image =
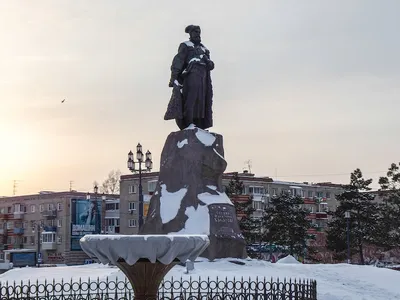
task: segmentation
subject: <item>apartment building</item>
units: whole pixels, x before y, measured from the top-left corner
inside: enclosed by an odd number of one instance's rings
[[[246,171],[239,174],[239,180],[243,182],[244,186],[243,195],[252,195],[253,201],[253,206],[255,210],[254,217],[261,217],[265,208],[270,204],[271,197],[283,192],[288,192],[293,195],[300,196],[304,199],[304,206],[310,211],[309,218],[312,222],[314,226],[310,233],[315,233],[322,232],[327,225],[329,218],[327,212],[335,210],[337,206],[335,195],[343,191],[342,186],[330,183],[322,183],[318,184],[305,182],[276,181],[269,177],[259,177]],[[121,176],[120,189],[121,207],[122,211],[128,211],[128,214],[121,214],[121,229],[127,234],[134,234],[138,232],[138,213],[139,197],[138,192],[139,178],[138,174]],[[142,184],[145,202],[149,201],[156,187],[158,179],[159,172],[142,173]],[[232,172],[223,174],[223,187],[228,186],[235,173]]]
[[[4,250],[17,249],[35,249],[37,254],[45,264],[83,264],[88,257],[80,248],[79,239],[85,234],[97,231],[108,233],[115,233],[119,231],[119,195],[111,195],[89,194],[75,191],[57,192],[44,191],[37,194],[7,197],[0,198],[0,259],[4,259]],[[97,212],[91,208],[96,207],[97,203]]]
[[[133,174],[131,175],[122,175],[120,179],[120,207],[121,211],[120,215],[121,229],[121,234],[137,234],[139,230],[139,174]],[[158,180],[159,172],[149,172],[147,173],[142,173],[142,187],[144,202],[144,216],[146,216],[151,196],[152,196],[155,191]]]

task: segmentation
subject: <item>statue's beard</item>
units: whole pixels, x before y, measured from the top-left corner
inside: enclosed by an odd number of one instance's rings
[[[201,42],[201,37],[199,36],[194,36],[196,37],[191,37],[190,39],[195,45],[199,45]]]

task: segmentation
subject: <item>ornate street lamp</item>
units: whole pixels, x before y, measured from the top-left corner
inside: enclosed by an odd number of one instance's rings
[[[150,172],[153,167],[152,156],[150,151],[146,151],[145,157],[143,157],[142,146],[139,142],[136,148],[136,157],[137,161],[134,160],[134,156],[132,152],[133,151],[129,151],[128,156],[127,166],[129,170],[133,173],[139,173],[139,230],[144,223],[143,216],[144,212],[143,205],[144,199],[143,201],[142,178],[142,172]],[[144,163],[145,169],[142,169],[142,163]],[[138,165],[138,169],[134,168],[137,163]]]
[[[350,215],[350,211],[345,211],[345,217],[347,225],[347,263],[349,264],[351,263],[350,258],[350,233],[349,229]]]

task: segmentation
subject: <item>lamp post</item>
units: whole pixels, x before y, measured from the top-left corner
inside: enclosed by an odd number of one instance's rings
[[[152,157],[150,150],[146,152],[145,161],[143,158],[142,146],[139,142],[136,148],[136,157],[137,161],[134,160],[134,156],[132,152],[133,151],[129,151],[128,156],[127,166],[129,170],[133,173],[139,173],[139,230],[143,224],[143,201],[142,178],[142,172],[150,172],[153,166]],[[146,169],[142,169],[142,164],[144,163]],[[135,168],[135,164],[138,164],[138,169]]]
[[[105,208],[106,204],[106,197],[104,193],[102,193],[101,212],[101,220],[102,218],[101,223],[101,229],[102,227],[101,231],[104,235],[106,231],[105,228],[106,230],[105,223],[105,212],[106,206]]]
[[[350,211],[345,211],[345,216],[347,227],[347,263],[350,264],[350,233],[349,229],[350,217]]]
[[[41,260],[41,242],[40,244],[41,225],[40,223],[34,223],[32,227],[32,232],[35,233],[35,228],[36,226],[37,238],[37,244],[38,242],[37,249],[37,265],[39,269],[42,258]]]

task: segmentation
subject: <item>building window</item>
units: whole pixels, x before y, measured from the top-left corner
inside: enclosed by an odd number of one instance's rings
[[[49,232],[51,233],[43,232],[41,235],[42,239],[42,243],[54,243],[55,241],[55,233]]]
[[[153,181],[148,181],[148,192],[151,193],[155,192],[157,183],[158,183],[158,180],[151,180]]]
[[[34,236],[30,236],[29,239],[31,241],[29,241],[31,245],[35,244],[35,237]]]
[[[129,194],[133,194],[137,193],[136,188],[136,186],[134,185],[129,185]]]
[[[28,221],[24,221],[22,224],[22,228],[27,229],[28,227]]]
[[[249,189],[249,194],[251,194],[260,195],[265,194],[265,190],[264,187],[260,187],[250,186]]]
[[[316,197],[318,198],[322,198],[323,196],[323,192],[316,192]]]
[[[313,191],[308,191],[307,196],[309,197],[307,198],[312,198],[313,196]]]
[[[272,196],[276,196],[277,194],[277,189],[276,188],[272,188]]]
[[[58,228],[62,227],[62,219],[58,219],[57,222],[57,227],[60,227]]]
[[[136,219],[129,219],[129,227],[136,227],[137,221]]]
[[[24,236],[23,239],[23,243],[26,244],[28,243],[28,237]]]
[[[330,192],[326,192],[326,198],[331,198],[331,193]]]
[[[61,244],[62,242],[62,237],[63,236],[59,235],[57,237],[57,244]]]
[[[262,204],[262,202],[260,201],[252,201],[252,205],[255,210],[261,210],[263,209]]]
[[[31,205],[31,213],[35,213],[35,205]]]
[[[129,210],[136,210],[135,203],[136,202],[129,202]]]
[[[50,211],[54,210],[54,206],[53,203],[49,203],[47,206],[47,210]]]
[[[60,211],[62,210],[62,203],[57,203],[57,210]]]
[[[44,210],[44,205],[42,204],[40,204],[39,207],[40,212],[43,212]]]

